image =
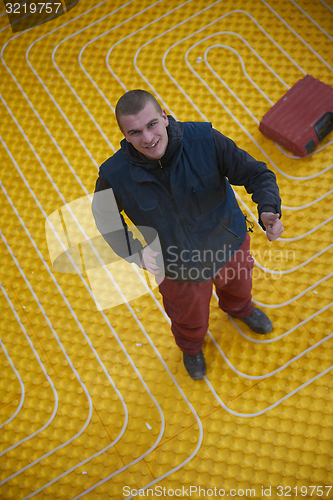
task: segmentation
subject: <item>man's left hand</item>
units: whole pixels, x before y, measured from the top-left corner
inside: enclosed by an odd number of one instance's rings
[[[273,241],[280,237],[282,233],[284,230],[284,228],[279,218],[279,214],[277,212],[276,214],[269,212],[262,212],[260,216],[262,222],[266,229],[266,234],[267,238],[269,241]]]

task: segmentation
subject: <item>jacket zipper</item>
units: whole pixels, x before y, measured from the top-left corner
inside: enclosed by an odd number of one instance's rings
[[[192,187],[192,191],[194,199],[195,202],[198,207],[198,209],[200,213],[201,214],[202,214],[199,203],[198,202],[196,195],[196,192],[193,186]]]
[[[179,210],[173,195],[172,193],[170,194],[174,207],[176,213],[179,213]]]

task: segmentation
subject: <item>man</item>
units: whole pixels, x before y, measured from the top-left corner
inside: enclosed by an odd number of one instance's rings
[[[206,365],[202,350],[203,340],[208,328],[209,304],[214,283],[222,310],[246,323],[253,331],[263,334],[269,333],[273,326],[266,314],[252,305],[251,298],[253,261],[249,249],[249,239],[245,218],[239,208],[230,184],[243,185],[258,205],[259,221],[270,241],[277,239],[283,232],[281,221],[281,202],[275,176],[264,163],[255,160],[232,141],[211,127],[209,123],[177,122],[163,110],[151,94],[142,90],[133,90],[121,96],[116,107],[117,122],[125,138],[121,143],[121,149],[101,165],[95,193],[112,188],[119,212],[123,210],[136,226],[150,226],[158,232],[163,256],[148,245],[144,247],[128,233],[123,217],[124,232],[105,235],[103,228],[110,215],[94,195],[93,211],[97,226],[117,254],[124,255],[122,248],[129,248],[129,255],[142,251],[142,259],[136,263],[158,277],[161,271],[158,258],[163,257],[165,277],[159,285],[165,309],[171,320],[171,328],[177,344],[183,352],[184,364],[190,376],[196,380],[205,377]]]

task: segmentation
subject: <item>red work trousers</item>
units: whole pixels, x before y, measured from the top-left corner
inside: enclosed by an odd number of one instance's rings
[[[219,307],[227,313],[235,317],[244,318],[252,313],[253,307],[251,300],[253,259],[250,253],[250,238],[248,234],[240,248],[214,278],[200,283],[190,282],[177,282],[166,277],[159,286],[165,310],[171,320],[171,327],[176,343],[183,352],[190,355],[198,354],[202,348],[204,337],[207,332],[209,321],[209,306],[214,282],[219,300]]]

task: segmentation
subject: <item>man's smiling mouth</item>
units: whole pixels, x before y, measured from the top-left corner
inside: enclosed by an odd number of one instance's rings
[[[150,146],[146,147],[149,149],[153,148],[154,147],[158,144],[159,140],[157,141]]]

